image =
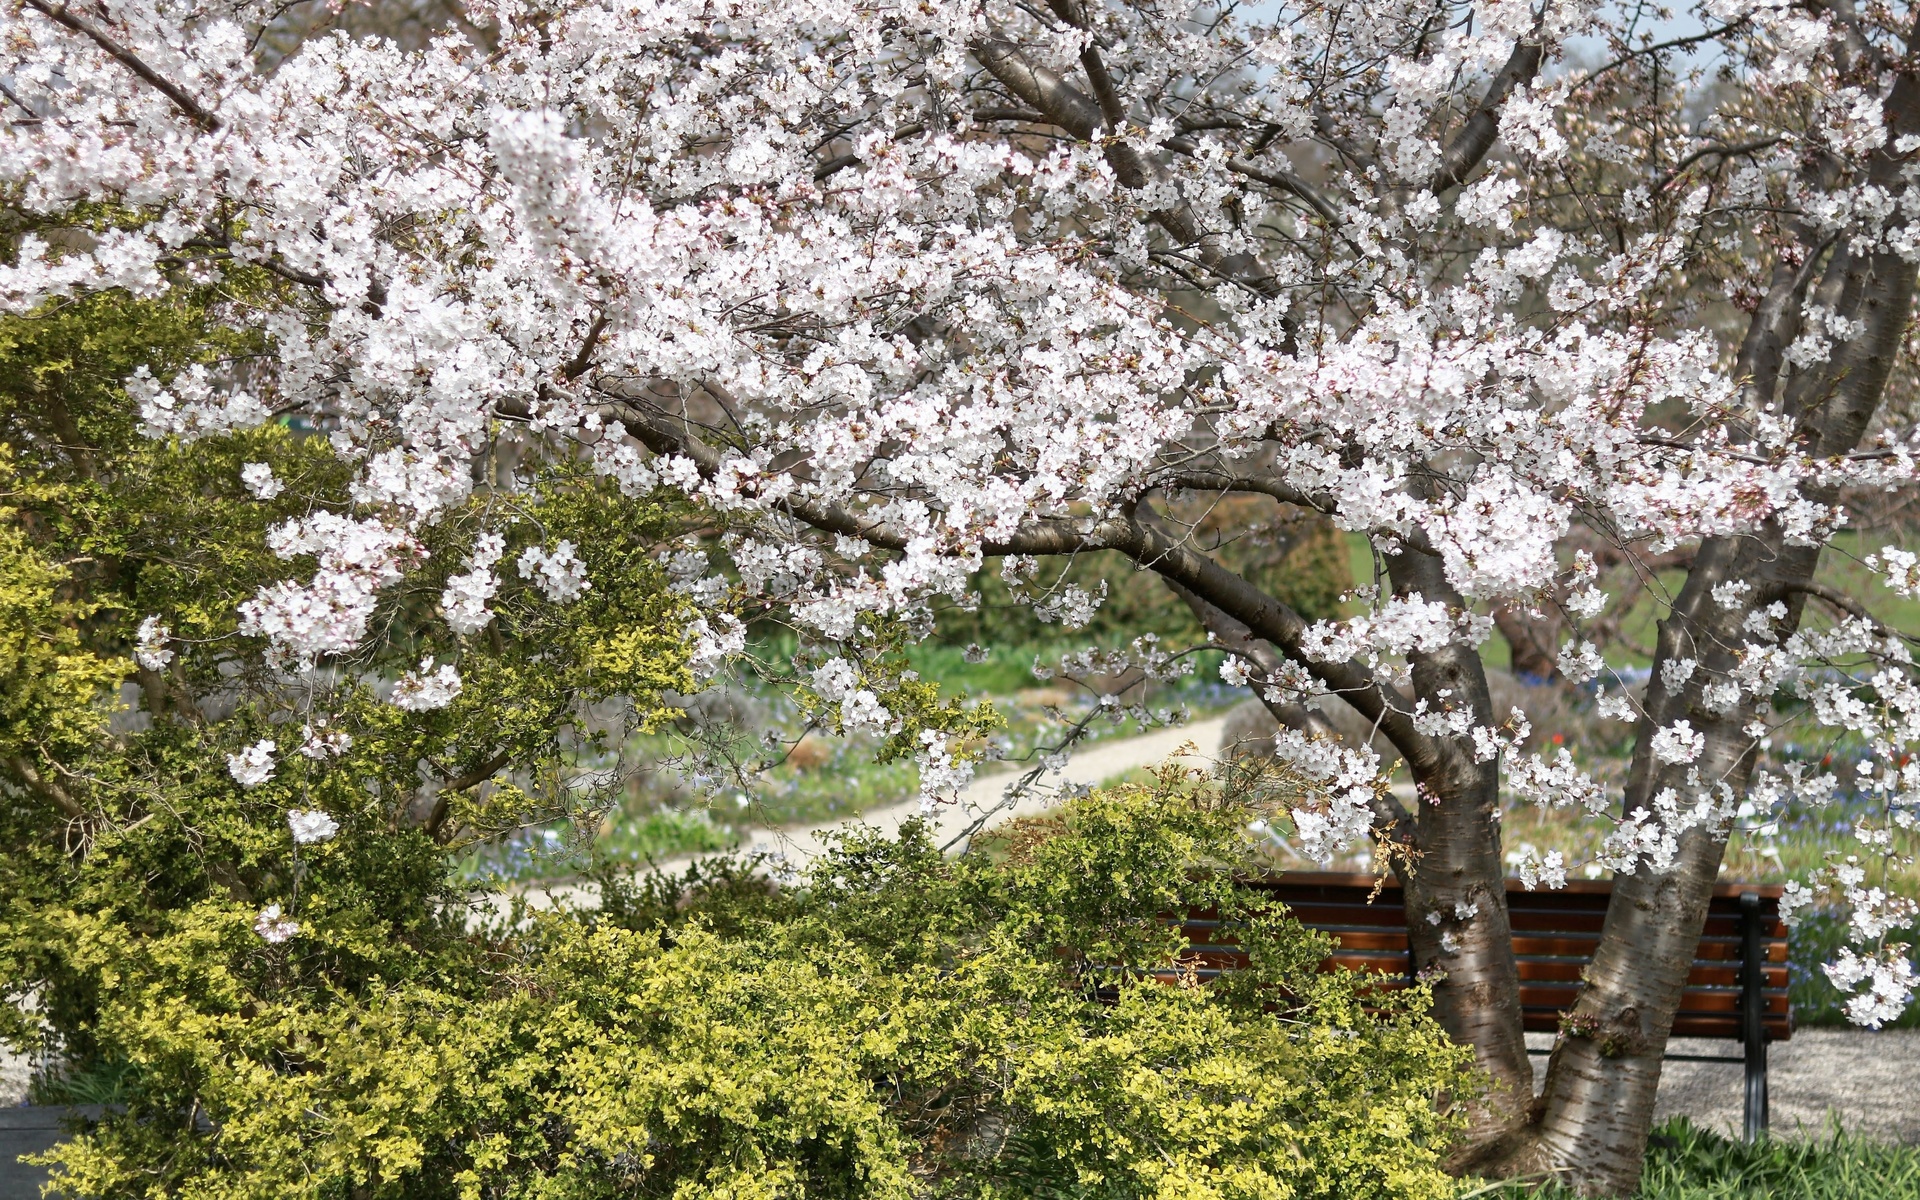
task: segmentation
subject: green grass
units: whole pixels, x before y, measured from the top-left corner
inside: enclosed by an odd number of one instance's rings
[[[689,811],[666,808],[644,813],[637,820],[607,822],[597,842],[598,852],[608,858],[637,865],[665,860],[682,854],[725,851],[738,841],[735,829],[722,823],[706,810]]]
[[[1838,1132],[1816,1139],[1768,1139],[1751,1146],[1696,1127],[1682,1117],[1656,1128],[1647,1158],[1639,1200],[1920,1200],[1920,1148],[1881,1145]],[[1462,1195],[1494,1200],[1577,1200],[1574,1192],[1558,1185],[1482,1185],[1466,1187]]]

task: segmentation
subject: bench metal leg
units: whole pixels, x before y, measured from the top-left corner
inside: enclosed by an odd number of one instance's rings
[[[1744,1137],[1747,1142],[1755,1142],[1766,1135],[1768,1128],[1767,1035],[1765,1027],[1765,980],[1762,955],[1760,897],[1752,892],[1741,895],[1742,970],[1741,979],[1745,1081]]]

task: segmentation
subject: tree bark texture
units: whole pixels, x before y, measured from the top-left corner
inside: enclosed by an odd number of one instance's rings
[[[1533,1144],[1512,1161],[1521,1169],[1550,1169],[1592,1196],[1629,1192],[1638,1186],[1666,1045],[1726,845],[1725,832],[1695,828],[1681,838],[1679,858],[1668,872],[1641,871],[1618,877],[1596,956],[1549,1067]],[[1780,601],[1788,611],[1775,636],[1783,638],[1798,626],[1819,558],[1818,547],[1795,547],[1775,527],[1755,536],[1704,543],[1670,616],[1661,625],[1647,703],[1624,800],[1625,812],[1646,805],[1662,787],[1685,787],[1685,768],[1655,764],[1648,746],[1651,731],[1685,718],[1706,736],[1699,777],[1744,793],[1754,766],[1743,727],[1756,715],[1752,698],[1717,716],[1698,703],[1703,683],[1737,666],[1746,615]],[[1865,334],[1835,351],[1825,369],[1803,372],[1779,389],[1803,448],[1816,459],[1854,451],[1873,419],[1911,319],[1916,268],[1895,253],[1833,254],[1819,287],[1840,312],[1865,323]],[[1779,348],[1794,337],[1805,273],[1780,280],[1785,303],[1761,305],[1742,360],[1767,394],[1779,375]],[[1908,73],[1897,80],[1886,106],[1890,144],[1920,125],[1920,89]],[[1677,692],[1663,687],[1661,665],[1675,657],[1696,657],[1703,668]],[[1712,602],[1711,589],[1726,580],[1752,583],[1746,603],[1731,610]],[[1876,158],[1873,181],[1890,187],[1900,171],[1900,159],[1884,151]]]

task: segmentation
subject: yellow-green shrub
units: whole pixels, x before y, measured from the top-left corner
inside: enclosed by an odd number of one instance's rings
[[[247,944],[244,929],[122,937],[90,966],[100,988],[103,1045],[136,1065],[122,1098],[129,1108],[56,1155],[80,1195],[199,1197],[918,1197],[1443,1197],[1451,1190],[1438,1165],[1452,1127],[1435,1099],[1464,1085],[1464,1057],[1421,1013],[1421,999],[1368,996],[1353,976],[1317,973],[1326,942],[1278,913],[1259,910],[1212,866],[1239,852],[1241,812],[1157,789],[1122,789],[1085,802],[1012,858],[943,860],[917,828],[894,840],[852,835],[796,885],[782,888],[742,868],[634,883],[608,876],[604,911],[530,916],[518,926],[460,935],[445,925],[439,956],[405,975],[344,988],[299,981],[298,955]],[[1184,947],[1177,926],[1159,918],[1195,905],[1242,919],[1255,967],[1220,982],[1155,982]]]

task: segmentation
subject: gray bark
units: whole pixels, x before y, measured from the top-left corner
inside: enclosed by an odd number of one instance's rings
[[[1725,848],[1725,830],[1693,829],[1681,838],[1679,858],[1669,871],[1641,870],[1618,877],[1594,963],[1549,1068],[1534,1142],[1510,1161],[1519,1168],[1551,1169],[1592,1195],[1630,1192],[1638,1185],[1665,1048]],[[1737,665],[1746,613],[1782,601],[1789,613],[1780,637],[1797,626],[1819,558],[1819,548],[1788,546],[1777,527],[1753,537],[1711,539],[1704,544],[1668,619],[1660,627],[1654,672],[1624,801],[1625,812],[1644,805],[1663,787],[1684,788],[1684,768],[1657,766],[1647,746],[1652,732],[1683,717],[1707,737],[1699,774],[1745,791],[1753,766],[1743,728],[1755,715],[1751,699],[1718,717],[1697,703],[1703,683]],[[1786,388],[1789,415],[1796,420],[1801,447],[1817,458],[1855,450],[1873,418],[1911,318],[1916,268],[1894,253],[1834,254],[1820,285],[1843,315],[1866,322],[1866,334],[1836,351],[1824,371],[1808,371]],[[1743,361],[1758,385],[1768,389],[1780,368],[1778,357],[1810,272],[1796,271],[1776,276],[1781,302],[1762,304],[1744,348]],[[1889,143],[1920,126],[1920,90],[1911,76],[1902,76],[1888,99]],[[1660,664],[1681,655],[1699,658],[1703,669],[1677,693],[1660,685]],[[1747,604],[1729,612],[1710,601],[1711,588],[1727,579],[1753,582]],[[1894,186],[1901,162],[1883,151],[1871,169],[1875,183]]]

